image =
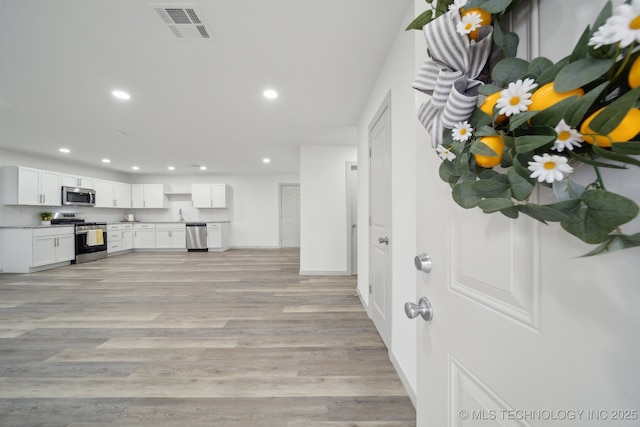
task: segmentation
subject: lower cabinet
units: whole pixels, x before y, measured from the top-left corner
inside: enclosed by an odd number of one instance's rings
[[[133,237],[134,233],[133,228],[133,224],[107,224],[108,240],[108,253],[110,254],[133,249]]]
[[[133,249],[156,249],[156,224],[152,223],[138,223],[133,225]]]
[[[156,249],[186,249],[186,228],[185,224],[167,223],[169,224],[156,224]]]
[[[209,251],[225,251],[229,249],[229,223],[223,222],[221,223],[207,223],[207,246]]]
[[[133,224],[121,224],[121,250],[124,251],[133,249],[134,245],[133,238]]]
[[[0,230],[0,257],[3,261],[3,272],[8,273],[27,273],[45,269],[49,266],[54,267],[59,265],[66,264],[75,259],[75,240],[74,227],[62,226],[60,227],[28,228],[8,228]]]

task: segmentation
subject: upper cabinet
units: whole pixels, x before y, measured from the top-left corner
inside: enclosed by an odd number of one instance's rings
[[[192,198],[193,206],[197,208],[229,208],[229,195],[230,193],[228,184],[192,184]]]
[[[62,174],[62,186],[75,187],[90,189],[94,189],[94,180],[93,178],[74,175],[66,174]]]
[[[169,201],[165,193],[168,187],[167,185],[161,184],[132,184],[131,188],[132,200],[132,208],[169,208]]]
[[[28,205],[53,206],[61,206],[61,173],[19,166],[2,166],[1,170],[3,191],[3,204]]]
[[[132,193],[131,184],[117,182],[105,180],[95,179],[94,184],[96,192],[96,207],[123,208],[131,208],[132,202]]]

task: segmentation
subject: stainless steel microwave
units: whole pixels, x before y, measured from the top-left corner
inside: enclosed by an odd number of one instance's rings
[[[96,196],[96,190],[76,187],[62,186],[62,205],[81,206],[95,206]]]

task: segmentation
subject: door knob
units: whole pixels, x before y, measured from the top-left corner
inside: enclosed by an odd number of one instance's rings
[[[414,259],[414,263],[417,270],[422,271],[426,273],[430,273],[432,266],[432,262],[430,256],[426,253],[419,253]]]
[[[380,244],[387,244],[387,245],[389,244],[389,240],[388,237],[383,237],[385,238],[379,238],[378,241]]]
[[[433,310],[430,301],[425,297],[420,298],[418,305],[407,301],[404,307],[407,317],[411,319],[415,318],[420,314],[425,321],[430,321],[433,317]]]

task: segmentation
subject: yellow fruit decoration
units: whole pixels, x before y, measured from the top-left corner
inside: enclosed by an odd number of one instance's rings
[[[597,134],[589,127],[592,120],[602,111],[607,107],[603,107],[594,113],[584,121],[580,128],[580,132],[587,143],[603,147],[611,147],[612,143],[623,142],[628,141],[640,133],[640,109],[634,108],[629,111],[615,129],[605,136]]]
[[[628,77],[628,83],[632,90],[640,86],[640,55],[633,63],[630,69]]]
[[[531,103],[528,108],[528,111],[539,110],[544,110],[567,98],[574,96],[582,97],[584,94],[584,90],[580,88],[565,92],[556,92],[553,85],[553,81],[542,86],[531,95]]]
[[[493,111],[496,104],[501,95],[500,91],[493,94],[487,96],[486,98],[479,108],[484,112],[493,118]],[[507,119],[506,115],[499,115],[496,119],[496,123],[503,123]]]
[[[461,9],[461,18],[474,12],[479,14],[481,19],[480,24],[481,26],[491,25],[492,15],[488,12],[482,9],[478,8],[472,8],[470,9]],[[478,28],[469,33],[469,39],[477,41],[479,32]]]
[[[480,138],[480,142],[485,144],[498,154],[495,156],[488,156],[476,154],[474,153],[475,160],[478,165],[485,168],[491,168],[500,164],[502,159],[504,146],[504,142],[502,136],[485,136]]]

